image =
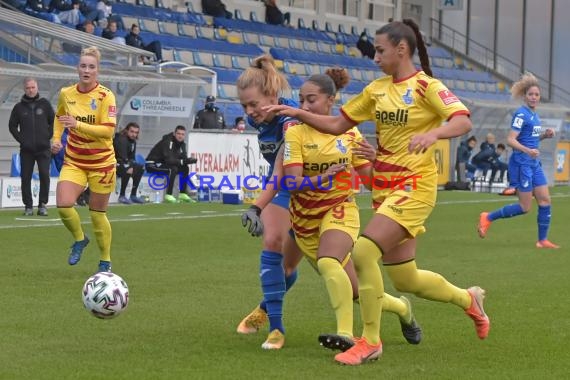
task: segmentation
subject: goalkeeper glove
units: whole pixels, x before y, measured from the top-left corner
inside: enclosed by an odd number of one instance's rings
[[[248,232],[253,236],[259,236],[263,234],[263,225],[260,216],[262,210],[257,206],[253,205],[244,213],[243,213],[241,217],[243,226],[248,228]],[[249,226],[247,225],[249,221]]]

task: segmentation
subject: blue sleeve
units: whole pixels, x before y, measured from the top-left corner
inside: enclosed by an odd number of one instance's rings
[[[527,119],[527,114],[520,109],[518,109],[514,114],[512,120],[510,129],[520,133],[522,129],[522,128],[525,123]]]

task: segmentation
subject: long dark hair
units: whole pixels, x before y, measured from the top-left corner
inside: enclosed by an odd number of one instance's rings
[[[409,47],[411,58],[414,54],[417,47],[418,53],[423,71],[429,76],[433,76],[430,66],[429,59],[426,46],[417,24],[411,19],[404,19],[402,22],[396,21],[391,22],[376,31],[376,35],[386,34],[394,47],[403,39],[405,40]]]
[[[325,74],[315,74],[309,77],[306,81],[314,83],[320,88],[321,92],[329,96],[335,96],[338,91],[345,87],[349,83],[350,79],[348,72],[345,68],[333,67],[326,70]]]

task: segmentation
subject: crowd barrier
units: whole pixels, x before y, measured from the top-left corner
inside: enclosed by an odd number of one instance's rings
[[[197,199],[204,202],[222,202],[224,198],[223,193],[230,194],[234,191],[240,202],[249,203],[253,202],[260,192],[259,188],[244,188],[244,180],[260,178],[269,174],[269,166],[261,155],[256,134],[226,134],[189,131],[187,145],[190,155],[197,158],[197,164],[190,166],[190,173],[194,176],[193,181]],[[436,145],[434,151],[434,156],[439,176],[438,185],[442,186],[449,181],[453,180],[454,175],[451,170],[455,153],[451,149],[450,140],[439,140]],[[550,184],[568,184],[570,180],[570,142],[560,142],[556,145],[554,176]],[[1,189],[0,208],[23,207],[19,177],[0,177]],[[152,174],[146,173],[141,182],[137,195],[146,198],[151,202],[161,202],[164,195],[163,187],[153,181]],[[48,206],[55,206],[55,193],[57,181],[57,177],[51,177]],[[34,206],[38,204],[39,184],[38,179],[32,179],[32,193],[34,200]],[[111,194],[110,203],[118,203],[119,179],[115,191]],[[204,181],[196,181],[195,173],[199,175]],[[126,194],[130,194],[130,183]],[[235,197],[226,194],[227,199]]]

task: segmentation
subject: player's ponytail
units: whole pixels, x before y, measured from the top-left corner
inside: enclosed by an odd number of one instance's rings
[[[328,68],[324,74],[316,74],[309,77],[307,81],[316,84],[319,88],[321,92],[329,96],[335,96],[338,91],[345,87],[349,83],[350,79],[348,72],[345,68],[335,67],[333,68]]]
[[[520,78],[517,82],[515,82],[511,88],[511,93],[513,98],[522,98],[528,91],[531,87],[535,87],[540,88],[538,79],[530,72],[525,72]]]
[[[395,21],[389,23],[376,31],[376,35],[386,34],[393,46],[397,46],[401,40],[405,40],[409,48],[410,58],[414,55],[417,47],[421,65],[423,70],[427,75],[432,76],[432,71],[429,62],[429,57],[427,53],[427,49],[424,42],[418,26],[412,19],[405,19],[403,22]]]
[[[403,23],[408,26],[412,29],[415,35],[416,42],[417,44],[418,54],[423,71],[429,76],[433,76],[429,61],[429,57],[428,55],[426,46],[417,24],[411,19],[404,19]]]
[[[238,90],[244,90],[251,87],[257,87],[266,96],[278,96],[281,92],[289,89],[289,85],[286,79],[282,74],[278,72],[273,59],[270,55],[266,54],[256,58],[252,61],[251,66],[244,70],[242,74],[239,77],[236,84]]]

